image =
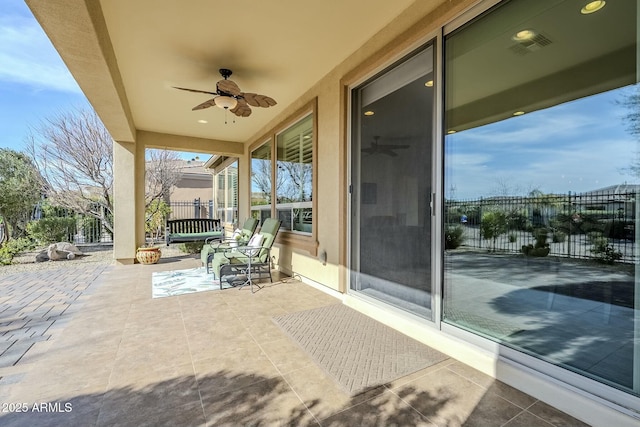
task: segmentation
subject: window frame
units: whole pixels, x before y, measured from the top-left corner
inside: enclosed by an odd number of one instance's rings
[[[312,222],[311,233],[292,231],[280,229],[276,239],[276,243],[309,252],[312,256],[316,256],[318,247],[317,232],[317,199],[318,190],[317,183],[318,167],[317,144],[318,138],[317,97],[309,102],[289,116],[278,125],[270,130],[249,147],[249,177],[250,181],[249,192],[249,202],[250,212],[254,210],[251,204],[251,178],[252,174],[251,161],[253,152],[266,144],[270,144],[271,154],[271,196],[270,213],[271,217],[277,218],[277,197],[275,184],[277,177],[277,142],[278,136],[310,115],[312,119],[312,207],[311,206],[313,218]]]

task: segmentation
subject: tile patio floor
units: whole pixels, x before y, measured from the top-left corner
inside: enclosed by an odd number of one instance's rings
[[[198,260],[170,258],[155,266],[115,266],[102,270],[71,270],[67,273],[28,273],[0,278],[0,330],[5,344],[0,349],[0,426],[270,426],[274,425],[309,426],[582,426],[586,425],[537,400],[452,359],[352,398],[346,395],[271,320],[272,316],[336,303],[337,299],[295,280],[271,284],[253,295],[247,288],[193,294],[157,299],[151,299],[151,271],[182,269],[198,266]],[[67,285],[59,294],[48,295],[52,278]],[[22,347],[10,349],[22,339]]]

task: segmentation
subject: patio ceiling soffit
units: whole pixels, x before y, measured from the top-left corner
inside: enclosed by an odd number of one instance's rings
[[[177,135],[140,130],[137,133],[137,143],[142,144],[147,148],[162,149],[167,149],[181,151],[205,153],[212,153],[236,157],[244,155],[244,144],[239,142],[219,140],[195,137],[181,135]]]
[[[87,0],[66,0],[62,2],[47,0],[24,0],[50,39],[86,97],[91,100],[92,105],[114,140],[122,142],[135,142],[135,127],[122,80],[99,1]]]

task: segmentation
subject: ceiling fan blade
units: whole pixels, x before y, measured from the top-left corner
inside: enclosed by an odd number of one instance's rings
[[[234,82],[230,80],[221,80],[217,82],[217,90],[233,96],[237,96],[240,95],[241,91],[237,84]]]
[[[254,93],[242,93],[241,96],[246,100],[249,105],[256,107],[260,107],[267,108],[275,105],[278,103],[272,98],[267,96]]]
[[[200,104],[192,108],[193,111],[211,107],[215,105],[215,98],[213,98]]]
[[[194,89],[185,88],[179,87],[175,87],[174,85],[174,88],[181,90],[197,93],[203,93],[213,95],[217,95],[217,93],[215,92],[206,91]]]
[[[250,116],[252,112],[251,108],[247,104],[244,99],[240,98],[239,97],[238,102],[236,107],[230,110],[231,112],[237,116],[242,117],[246,117]]]
[[[379,149],[384,150],[404,149],[406,149],[410,147],[409,145],[403,145],[383,144],[379,144],[378,147]]]
[[[382,149],[378,151],[381,153],[392,157],[396,157],[399,155],[393,151],[389,149]]]

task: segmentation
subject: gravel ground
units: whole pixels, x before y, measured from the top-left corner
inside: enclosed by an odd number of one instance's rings
[[[0,276],[29,271],[40,271],[46,269],[58,269],[56,268],[79,266],[85,264],[94,264],[109,265],[114,264],[112,246],[110,245],[78,245],[78,247],[85,255],[77,257],[72,260],[49,261],[43,262],[35,262],[35,258],[37,254],[46,249],[46,247],[41,248],[31,251],[21,253],[14,257],[12,265],[0,265]],[[178,245],[170,245],[169,247],[162,245],[161,249],[163,257],[179,257],[192,256],[179,251]]]

